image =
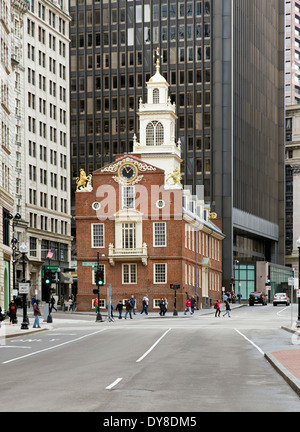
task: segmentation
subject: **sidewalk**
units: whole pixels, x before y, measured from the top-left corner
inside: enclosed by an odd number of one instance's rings
[[[268,353],[265,353],[265,357],[276,370],[280,374],[300,397],[300,347],[299,349],[295,349],[276,351]],[[282,329],[291,333],[295,339],[295,344],[300,345],[300,328],[290,326],[282,327]]]

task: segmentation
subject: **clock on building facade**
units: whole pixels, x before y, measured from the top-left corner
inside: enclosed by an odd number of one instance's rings
[[[134,164],[130,163],[125,163],[120,166],[118,170],[118,174],[119,178],[123,180],[124,182],[129,183],[133,182],[137,177],[138,173],[137,167]]]

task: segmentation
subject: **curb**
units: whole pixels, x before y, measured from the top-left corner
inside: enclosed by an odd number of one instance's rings
[[[264,356],[275,369],[284,379],[297,394],[300,398],[300,381],[291,374],[271,353],[265,353]]]

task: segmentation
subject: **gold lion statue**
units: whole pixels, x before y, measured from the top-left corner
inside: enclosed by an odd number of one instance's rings
[[[167,181],[172,178],[174,186],[175,185],[178,184],[181,184],[182,177],[180,171],[178,167],[176,168],[175,168],[173,172],[169,173],[167,177]]]
[[[86,188],[87,184],[91,181],[92,176],[90,175],[87,176],[84,170],[84,169],[81,168],[80,171],[80,177],[78,177],[76,178],[77,190],[79,190],[85,188]]]

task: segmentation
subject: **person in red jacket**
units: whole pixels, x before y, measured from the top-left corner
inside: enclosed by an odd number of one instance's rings
[[[219,301],[218,299],[215,305],[216,312],[215,313],[215,317],[219,316],[220,318],[220,313],[221,311]]]
[[[96,297],[93,302],[93,306],[95,307],[96,313],[98,313],[98,300]]]
[[[190,314],[192,314],[191,309],[191,301],[189,296],[188,299],[186,301],[184,315],[186,315],[187,311],[190,311]]]

